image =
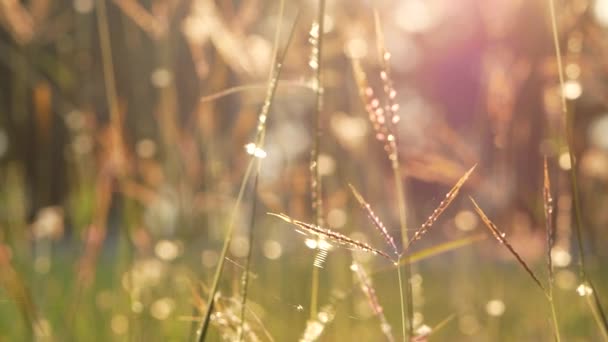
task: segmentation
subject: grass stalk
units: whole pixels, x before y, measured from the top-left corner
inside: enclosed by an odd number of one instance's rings
[[[257,167],[252,190],[252,202],[251,218],[248,237],[248,243],[249,247],[245,261],[245,265],[242,277],[241,302],[240,317],[240,327],[238,341],[243,341],[245,326],[245,316],[248,293],[249,277],[253,246],[254,230],[257,205],[257,192],[259,180],[259,176],[261,167],[261,159],[257,158]],[[285,1],[281,0],[277,22],[277,28],[275,31],[272,56],[275,61],[277,56],[283,18]],[[268,83],[272,82],[275,67],[274,63],[269,70]],[[259,147],[264,146],[265,130],[261,132]],[[276,81],[277,86],[278,88],[278,76]]]
[[[573,198],[573,203],[575,214],[575,233],[578,249],[578,262],[579,276],[583,284],[590,284],[586,269],[585,258],[582,239],[582,219],[576,169],[576,159],[574,155],[573,126],[573,114],[568,109],[566,98],[564,92],[564,79],[556,16],[555,4],[555,0],[549,0],[549,6],[553,40],[557,63],[560,87],[561,106],[565,123],[564,127],[570,163],[570,175]],[[592,287],[592,295],[595,301],[586,300],[605,341],[608,341],[608,323],[596,290]]]
[[[316,61],[315,80],[314,86],[316,96],[315,101],[315,109],[313,117],[313,143],[311,151],[310,164],[311,176],[312,198],[311,198],[314,221],[317,226],[323,226],[322,184],[318,166],[319,162],[319,153],[321,132],[320,121],[323,108],[322,58],[325,7],[325,0],[319,0],[317,15],[317,35],[313,49],[313,57]],[[312,271],[310,307],[310,319],[314,320],[317,313],[318,302],[319,272],[319,268],[313,264]]]
[[[242,202],[243,196],[257,157],[252,155],[249,162],[244,176],[242,180],[236,202],[231,213],[228,227],[219,259],[218,265],[215,272],[207,303],[207,308],[204,315],[197,333],[196,340],[200,342],[204,341],[210,324],[211,314],[213,312],[215,296],[219,286],[219,282],[223,271],[228,250],[233,236],[236,219],[240,204]],[[294,33],[299,16],[297,16],[294,22],[287,42],[284,50],[281,56],[277,56],[273,70],[273,74],[269,84],[266,98],[259,115],[257,130],[255,141],[255,146],[258,148],[263,141],[267,118],[273,101],[284,60]]]
[[[246,304],[248,295],[249,273],[252,255],[253,243],[253,234],[255,223],[257,204],[257,193],[261,163],[258,158],[257,168],[252,189],[252,201],[251,218],[248,237],[249,247],[246,258],[242,278],[241,300],[240,315],[240,328],[238,341],[243,341],[244,336]]]
[[[559,327],[554,300],[554,271],[551,253],[554,243],[554,237],[555,233],[552,216],[553,212],[553,200],[551,194],[551,186],[547,162],[547,158],[545,156],[543,164],[543,172],[544,176],[543,187],[543,199],[547,241],[547,265],[549,282],[548,289],[548,296],[551,312],[555,339],[557,342],[561,342],[560,330]]]

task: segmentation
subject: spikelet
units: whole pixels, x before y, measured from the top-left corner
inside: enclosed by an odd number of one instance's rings
[[[373,211],[369,203],[367,203],[360,193],[355,189],[353,185],[349,184],[349,186],[353,194],[363,209],[366,213],[368,217],[372,222],[374,226],[380,233],[383,237],[388,245],[392,248],[395,254],[397,255],[399,254],[398,249],[394,241],[393,237],[389,234],[387,229],[376,214]]]
[[[357,60],[353,60],[352,62],[355,79],[359,90],[359,94],[363,102],[370,121],[376,133],[376,139],[384,144],[384,148],[387,153],[390,160],[395,160],[397,152],[397,145],[394,131],[394,127],[398,120],[398,116],[394,115],[390,110],[387,115],[387,108],[382,107],[380,99],[375,95],[374,90],[368,85],[367,77],[360,64]],[[394,89],[387,97],[395,97]],[[394,105],[389,107],[395,110],[399,109]]]
[[[382,331],[390,342],[394,341],[394,338],[392,334],[392,330],[391,326],[388,322],[385,315],[384,316],[383,308],[380,304],[370,278],[361,265],[355,262],[353,262],[350,268],[356,275],[359,281],[362,292],[364,293],[368,300],[369,305],[374,313],[374,315],[378,317],[380,321]]]
[[[475,169],[477,165],[475,165],[465,173],[458,181],[454,186],[446,195],[444,199],[428,218],[415,233],[408,243],[408,247],[415,241],[420,239],[428,230],[435,222],[439,217],[448,207],[451,203],[457,196],[460,190],[464,184],[468,179],[470,175]]]
[[[340,233],[311,224],[296,220],[284,214],[268,213],[270,215],[278,217],[289,223],[293,224],[309,234],[332,241],[339,244],[352,248],[372,253],[373,254],[379,255],[394,263],[396,262],[386,253],[378,249],[372,247],[366,243],[352,239]]]
[[[511,254],[516,258],[519,263],[526,271],[530,276],[539,288],[547,295],[549,295],[545,288],[534,273],[506,239],[506,234],[500,231],[493,222],[489,219],[478,205],[473,198],[469,197],[474,206],[475,210],[482,220],[487,228],[488,228],[497,240],[508,249]]]

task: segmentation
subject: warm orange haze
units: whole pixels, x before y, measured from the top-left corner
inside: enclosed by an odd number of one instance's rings
[[[0,341],[608,341],[607,211],[608,181],[608,0],[461,0],[297,0],[0,0]]]

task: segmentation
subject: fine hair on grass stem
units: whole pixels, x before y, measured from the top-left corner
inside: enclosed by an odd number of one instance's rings
[[[232,211],[224,242],[210,292],[207,303],[207,308],[201,322],[200,327],[197,332],[197,341],[201,342],[205,340],[209,325],[211,316],[213,310],[215,295],[218,289],[220,280],[233,233],[237,214],[241,202],[255,162],[258,158],[254,150],[251,156],[238,193],[237,199]],[[273,70],[273,74],[268,86],[267,96],[259,114],[257,130],[255,141],[255,149],[261,148],[263,140],[267,119],[271,107],[281,72],[283,63],[293,36],[299,16],[296,15],[287,43],[281,56],[277,56]]]

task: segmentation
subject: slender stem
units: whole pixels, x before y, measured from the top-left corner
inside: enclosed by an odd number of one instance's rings
[[[102,64],[106,97],[108,104],[111,122],[112,126],[118,130],[118,132],[122,132],[122,126],[119,114],[118,98],[114,73],[114,68],[112,56],[110,36],[106,5],[105,0],[97,0],[97,10],[96,10],[101,52],[102,56]],[[120,139],[121,135],[119,134],[118,138]]]
[[[249,271],[251,262],[254,236],[253,234],[255,223],[257,203],[257,193],[260,169],[261,167],[261,163],[258,158],[257,168],[252,191],[253,202],[251,212],[251,218],[248,237],[249,247],[246,258],[245,265],[242,277],[242,281],[240,317],[240,328],[238,341],[243,341],[245,324],[245,315],[249,281]]]
[[[198,333],[196,341],[201,342],[205,340],[209,325],[212,311],[213,312],[215,295],[218,289],[227,254],[234,230],[236,219],[240,204],[242,200],[245,188],[250,176],[257,157],[252,155],[249,162],[243,179],[241,183],[239,193],[231,214],[229,223],[220,257],[207,302],[207,308],[204,315]],[[260,147],[263,142],[267,118],[271,108],[276,91],[279,77],[280,77],[283,63],[295,30],[295,27],[299,18],[299,13],[295,19],[284,51],[281,56],[277,56],[269,84],[265,101],[259,114],[257,130],[255,141],[255,146]]]
[[[578,251],[578,260],[579,276],[583,284],[590,283],[586,272],[585,259],[582,238],[582,219],[576,171],[576,160],[574,154],[573,123],[574,118],[572,113],[568,109],[566,99],[564,93],[564,79],[557,25],[554,0],[549,0],[550,13],[553,38],[558,69],[562,107],[565,123],[564,127],[567,144],[570,163],[570,175],[576,224],[575,228]],[[595,304],[587,300],[595,320],[606,341],[608,341],[608,323],[602,307],[597,292],[594,288],[591,295],[594,297]]]
[[[555,337],[556,342],[561,342],[560,331],[559,325],[556,312],[553,295],[553,286],[554,285],[550,284],[549,291],[549,301],[551,309],[553,325]]]
[[[256,216],[257,200],[257,192],[259,179],[259,175],[261,170],[261,159],[258,159],[256,172],[252,192],[252,205],[250,226],[248,238],[248,243],[249,247],[245,263],[245,268],[242,277],[241,308],[240,315],[240,327],[238,341],[243,341],[245,324],[245,316],[248,292],[249,278],[249,272],[251,264],[253,245],[255,220]],[[275,32],[272,55],[273,57],[273,61],[276,61],[277,57],[284,10],[284,0],[281,0],[277,24],[277,28]],[[259,142],[257,146],[261,149],[264,145],[265,135],[265,129],[262,129],[259,133]],[[268,84],[272,84],[276,66],[275,66],[274,62],[269,69]],[[278,77],[276,81],[278,88]]]
[[[599,306],[594,303],[593,298],[592,300],[591,295],[585,295],[587,303],[591,310],[595,321],[598,326],[603,326],[603,320],[602,320],[600,312],[598,310]],[[608,341],[608,332],[604,329],[600,329],[601,334],[604,341]]]
[[[323,108],[322,62],[322,55],[325,5],[325,0],[319,0],[317,22],[318,26],[317,29],[316,46],[314,52],[314,57],[316,60],[315,86],[316,96],[316,105],[313,120],[313,143],[310,161],[312,193],[312,206],[315,224],[320,227],[323,226],[323,210],[321,180],[318,164],[319,164],[319,151],[321,131],[320,122],[321,115]],[[310,319],[314,320],[317,314],[318,302],[319,272],[319,268],[313,264],[312,273],[310,308]]]
[[[407,322],[407,334],[404,333],[403,337],[404,341],[412,336],[413,328],[413,303],[411,281],[411,267],[409,262],[407,262],[409,257],[405,253],[401,258],[405,259],[404,267],[405,275],[405,304],[402,287],[403,289],[403,282],[401,276],[401,269],[399,265],[398,267],[400,285],[402,320],[402,325],[404,332],[406,329],[406,320]],[[392,166],[397,195],[398,207],[400,223],[400,228],[402,236],[402,244],[404,251],[407,247],[409,242],[409,236],[406,224],[406,209],[403,185],[402,180],[400,176],[398,155],[396,152],[392,162]],[[405,310],[404,305],[407,307],[407,315],[405,315]]]
[[[229,88],[204,96],[200,98],[200,102],[208,102],[216,100],[230,95],[247,91],[252,90],[260,90],[267,89],[267,83],[256,83],[250,84],[237,86]],[[307,83],[300,81],[285,80],[281,80],[279,83],[279,88],[282,86],[294,87],[298,88],[315,90],[309,83]]]
[[[395,267],[397,268],[398,279],[399,285],[400,303],[401,319],[401,323],[403,340],[405,341],[406,339],[407,334],[406,329],[406,316],[404,304],[404,300],[403,283],[401,271],[401,257],[399,257],[398,262]]]

